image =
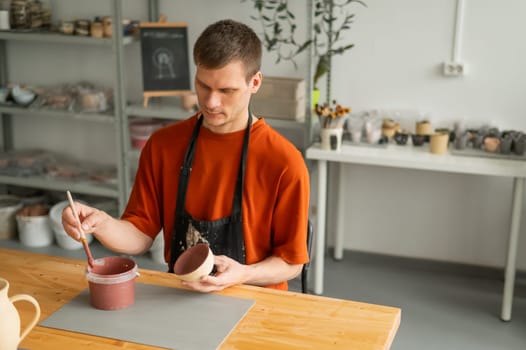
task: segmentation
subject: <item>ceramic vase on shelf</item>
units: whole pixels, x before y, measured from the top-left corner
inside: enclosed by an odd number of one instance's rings
[[[321,149],[324,150],[340,151],[342,142],[343,128],[341,127],[334,128],[323,128],[320,130],[321,144]]]

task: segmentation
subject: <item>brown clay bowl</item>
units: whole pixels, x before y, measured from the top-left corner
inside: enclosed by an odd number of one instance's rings
[[[197,281],[202,277],[208,275],[212,272],[214,265],[214,256],[208,245],[209,244],[199,243],[190,248],[189,248],[182,253],[174,264],[174,274],[183,281]]]

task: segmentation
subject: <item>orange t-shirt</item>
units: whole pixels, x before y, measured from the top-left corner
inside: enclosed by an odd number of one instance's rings
[[[268,125],[262,118],[252,124],[245,173],[245,182],[242,203],[243,231],[245,243],[246,263],[251,264],[259,262],[270,256],[276,256],[291,264],[302,264],[308,261],[306,244],[309,198],[309,181],[307,168],[300,152],[286,139]],[[132,223],[140,230],[153,239],[163,227],[165,246],[165,260],[170,261],[171,236],[173,231],[179,175],[187,147],[198,116],[194,115],[190,118],[163,128],[153,134],[142,151],[139,166],[130,198],[122,218]],[[245,129],[230,134],[216,134],[201,126],[189,181],[185,209],[196,220],[215,220],[231,215],[233,198],[239,167]],[[287,289],[287,282],[267,287]]]

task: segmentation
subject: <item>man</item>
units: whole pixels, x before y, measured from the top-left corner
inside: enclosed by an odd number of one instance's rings
[[[196,282],[183,282],[191,288],[203,292],[216,291],[240,283],[287,289],[287,281],[297,276],[308,259],[306,236],[308,216],[309,184],[308,174],[303,158],[293,145],[249,111],[250,96],[257,92],[262,82],[261,63],[261,41],[247,25],[225,19],[211,25],[200,35],[194,46],[194,61],[196,65],[195,88],[201,110],[188,119],[161,129],[152,135],[142,151],[132,192],[126,209],[120,220],[112,218],[104,212],[76,203],[83,229],[94,234],[103,245],[116,252],[128,254],[139,254],[146,251],[159,231],[163,228],[165,245],[165,256],[170,272],[177,257],[187,248],[198,242],[207,242],[214,253],[216,272]],[[63,212],[63,224],[67,233],[78,240],[79,234],[71,209],[67,207]]]

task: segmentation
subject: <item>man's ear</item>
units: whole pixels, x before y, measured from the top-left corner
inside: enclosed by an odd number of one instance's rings
[[[252,94],[256,93],[259,89],[261,85],[263,77],[261,72],[259,71],[251,78],[250,89],[251,87],[251,92]]]

